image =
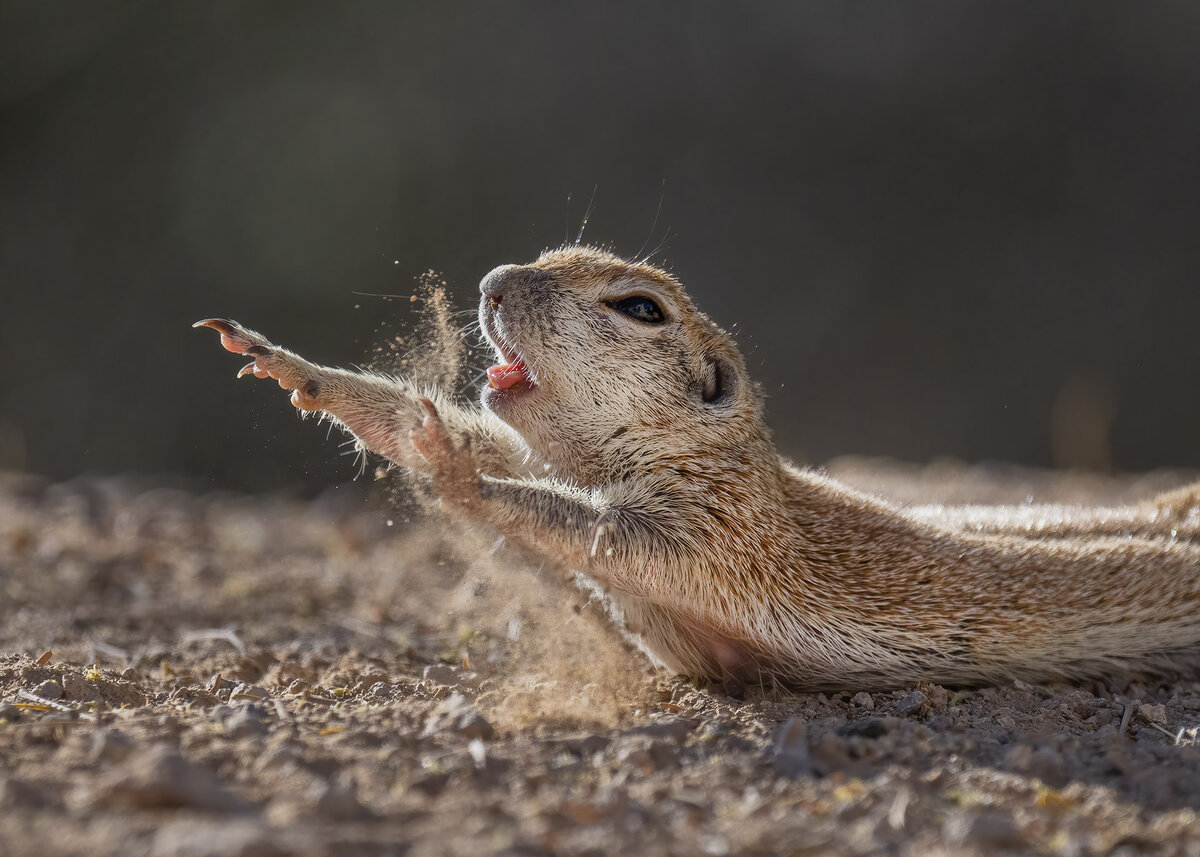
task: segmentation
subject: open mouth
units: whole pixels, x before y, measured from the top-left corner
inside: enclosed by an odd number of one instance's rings
[[[536,388],[537,384],[523,357],[511,346],[498,328],[494,304],[485,298],[481,303],[480,321],[485,337],[495,350],[498,356],[498,363],[486,369],[488,387],[494,390],[519,392]]]
[[[494,389],[506,390],[522,383],[532,385],[533,383],[526,365],[521,357],[511,362],[491,366],[486,371],[488,379],[488,386]]]

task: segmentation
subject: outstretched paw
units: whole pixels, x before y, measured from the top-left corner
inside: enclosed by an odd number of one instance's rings
[[[222,347],[233,353],[252,357],[251,362],[242,367],[237,374],[238,379],[250,373],[259,378],[274,378],[283,389],[292,390],[291,403],[300,410],[307,411],[325,410],[320,383],[315,377],[315,367],[293,354],[277,347],[259,333],[245,328],[236,322],[224,319],[207,319],[195,323],[192,327],[207,327],[219,332]]]
[[[475,508],[482,500],[480,476],[469,443],[457,444],[447,430],[433,402],[427,398],[420,398],[420,402],[426,413],[420,425],[410,431],[410,437],[413,447],[428,461],[435,488],[443,503],[465,509]]]

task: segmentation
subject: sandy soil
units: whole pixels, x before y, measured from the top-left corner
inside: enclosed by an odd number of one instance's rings
[[[1011,686],[965,691],[928,685],[877,694],[750,694],[745,701],[653,671],[608,628],[600,609],[554,571],[439,521],[399,512],[358,484],[307,503],[275,497],[216,496],[119,479],[56,484],[14,475],[0,480],[0,854],[13,855],[510,854],[873,854],[1045,853],[1059,855],[1200,853],[1200,685],[1196,678],[1125,677],[1074,686]],[[852,481],[905,500],[1118,500],[1175,485],[1184,477],[1165,473],[1137,481],[1069,478],[1015,471],[893,467],[880,462],[844,461],[830,468]]]

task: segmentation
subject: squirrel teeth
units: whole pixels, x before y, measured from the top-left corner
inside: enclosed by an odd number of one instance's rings
[[[488,386],[495,389],[509,389],[522,381],[531,382],[526,365],[521,359],[509,364],[492,366],[487,369]]]

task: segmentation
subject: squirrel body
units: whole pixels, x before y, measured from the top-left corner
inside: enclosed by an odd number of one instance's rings
[[[764,418],[763,398],[733,340],[695,307],[679,282],[663,270],[585,246],[547,251],[530,265],[495,268],[481,283],[480,326],[499,357],[477,407],[398,378],[316,366],[232,322],[208,319],[227,349],[253,357],[241,373],[276,378],[300,410],[325,412],[352,433],[364,448],[430,476],[443,505],[589,577],[608,596],[615,617],[655,661],[675,672],[746,684],[773,682],[805,690],[882,689],[924,680],[955,685],[1087,677],[1129,669],[1180,669],[1200,664],[1200,483],[1127,507],[902,507],[842,485],[818,472],[797,468],[779,456]]]

